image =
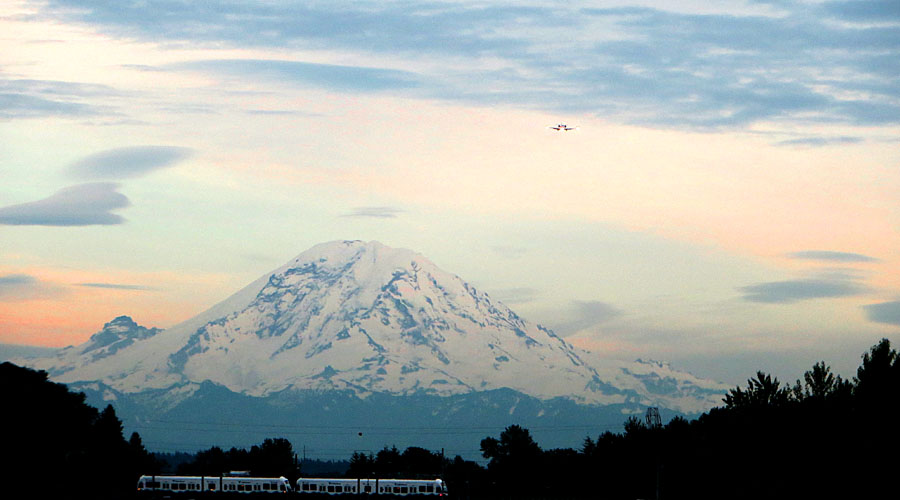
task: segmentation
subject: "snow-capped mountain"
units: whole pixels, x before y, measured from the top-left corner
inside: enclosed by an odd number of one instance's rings
[[[188,397],[205,381],[246,396],[264,397],[289,391],[344,391],[365,399],[376,393],[397,396],[419,395],[449,397],[507,388],[541,400],[565,398],[583,405],[653,405],[693,414],[719,403],[726,387],[652,362],[610,362],[575,348],[548,329],[530,323],[499,302],[410,250],[392,249],[377,242],[341,241],[317,245],[198,316],[162,332],[137,326],[129,317],[115,318],[85,344],[60,351],[55,357],[28,361],[27,365],[46,370],[58,383],[94,382],[119,395],[166,388]]]
[[[78,346],[69,346],[56,353],[56,361],[47,367],[50,376],[59,376],[68,371],[97,362],[102,359],[116,354],[119,350],[132,345],[136,342],[149,338],[161,332],[159,328],[148,328],[138,325],[129,316],[119,316],[106,324],[85,343]]]

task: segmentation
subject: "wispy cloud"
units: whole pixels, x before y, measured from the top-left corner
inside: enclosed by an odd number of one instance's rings
[[[18,93],[0,93],[0,118],[8,119],[13,118],[34,118],[52,116],[88,116],[94,114],[94,110],[89,106],[79,103],[54,100]]]
[[[554,331],[564,336],[604,323],[622,315],[622,311],[608,303],[600,301],[572,301],[571,306],[566,312],[566,319],[558,323],[551,325]]]
[[[860,144],[865,140],[860,137],[844,136],[827,136],[823,137],[806,137],[780,141],[774,145],[781,146],[823,147],[837,145]]]
[[[376,218],[395,218],[400,214],[404,213],[404,210],[396,207],[386,206],[365,206],[361,207],[355,207],[351,212],[340,215],[343,217]]]
[[[138,177],[159,169],[169,167],[189,157],[193,152],[190,148],[167,146],[133,146],[106,150],[91,155],[73,164],[69,170],[72,175],[85,179],[121,179]]]
[[[838,18],[848,20],[872,22],[882,22],[889,21],[900,22],[900,6],[895,0],[868,0],[864,1],[856,0],[826,1],[823,6],[826,12]]]
[[[70,117],[85,117],[110,112],[105,107],[94,104],[85,104],[86,99],[100,96],[107,97],[119,93],[109,86],[60,81],[0,78],[0,119],[40,118],[53,116]]]
[[[381,91],[395,89],[404,89],[417,86],[418,75],[407,72],[381,68],[334,65],[285,60],[251,59],[223,59],[221,60],[205,60],[173,64],[167,68],[175,70],[190,70],[211,73],[219,73],[256,79],[263,78],[275,79],[302,85],[346,91]]]
[[[130,206],[130,201],[126,196],[118,192],[118,183],[88,183],[65,188],[42,200],[4,207],[0,208],[0,225],[80,226],[93,225],[110,225],[124,223],[124,218],[110,211]]]
[[[779,15],[759,11],[698,14],[642,7],[584,8],[541,4],[490,6],[481,3],[385,2],[381,3],[288,1],[275,3],[235,2],[208,4],[169,2],[111,3],[86,0],[50,0],[45,14],[99,25],[106,31],[124,37],[204,43],[226,46],[343,50],[363,54],[399,56],[396,60],[448,60],[456,64],[421,66],[406,71],[316,64],[292,61],[230,60],[190,62],[180,68],[261,76],[348,91],[399,90],[414,88],[417,95],[454,100],[521,105],[558,111],[592,113],[631,122],[690,128],[726,128],[762,121],[831,122],[877,125],[900,123],[900,57],[900,35],[894,1],[854,2],[778,2]],[[835,138],[795,140],[794,145],[833,145]]]
[[[751,302],[788,304],[811,299],[844,297],[858,295],[867,291],[867,287],[852,280],[835,278],[837,279],[806,279],[769,282],[746,286],[739,289],[744,295],[743,299]]]
[[[12,302],[50,298],[55,297],[63,293],[64,289],[56,285],[42,281],[32,276],[23,274],[10,274],[6,275],[0,275],[0,302]]]
[[[110,289],[121,290],[144,291],[152,290],[152,288],[146,286],[126,284],[108,283],[79,283],[75,286],[94,288]]]
[[[870,321],[895,325],[900,326],[900,301],[892,301],[862,306],[865,312],[867,317]]]
[[[879,259],[858,253],[814,250],[808,250],[789,253],[787,256],[792,259],[837,262],[847,263],[862,262],[877,262]]]

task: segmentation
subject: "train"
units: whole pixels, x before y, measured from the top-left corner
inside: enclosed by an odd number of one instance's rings
[[[378,478],[352,479],[330,478],[299,478],[293,487],[285,476],[276,478],[239,476],[176,476],[164,475],[154,476],[145,475],[138,478],[137,491],[142,494],[155,493],[203,493],[204,495],[212,493],[293,493],[307,496],[316,495],[340,495],[344,494],[361,495],[417,496],[422,495],[445,497],[449,495],[446,485],[442,479],[427,480],[417,479],[382,479]]]
[[[441,479],[428,480],[412,479],[371,479],[304,478],[300,477],[296,482],[296,492],[301,494],[322,493],[332,495],[343,494],[386,495],[403,496],[416,495],[447,496],[447,487]]]
[[[290,483],[286,477],[273,478],[240,476],[151,476],[144,475],[139,478],[137,488],[139,492],[154,492],[158,491],[169,492],[225,492],[248,493],[286,493],[292,490]]]

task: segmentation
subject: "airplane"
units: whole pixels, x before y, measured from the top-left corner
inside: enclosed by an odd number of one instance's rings
[[[551,126],[547,128],[553,129],[559,131],[568,131],[577,129],[577,127],[570,127],[565,124],[558,124],[555,126]]]

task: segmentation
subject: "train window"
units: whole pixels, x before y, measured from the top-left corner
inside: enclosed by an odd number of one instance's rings
[[[211,492],[212,491],[216,490],[216,484],[212,483],[208,483],[208,488]]]
[[[401,493],[404,494],[408,493],[408,487],[404,486],[402,487],[401,488]]]
[[[364,486],[364,492],[366,493],[370,493],[372,489],[372,487],[368,485]]]

